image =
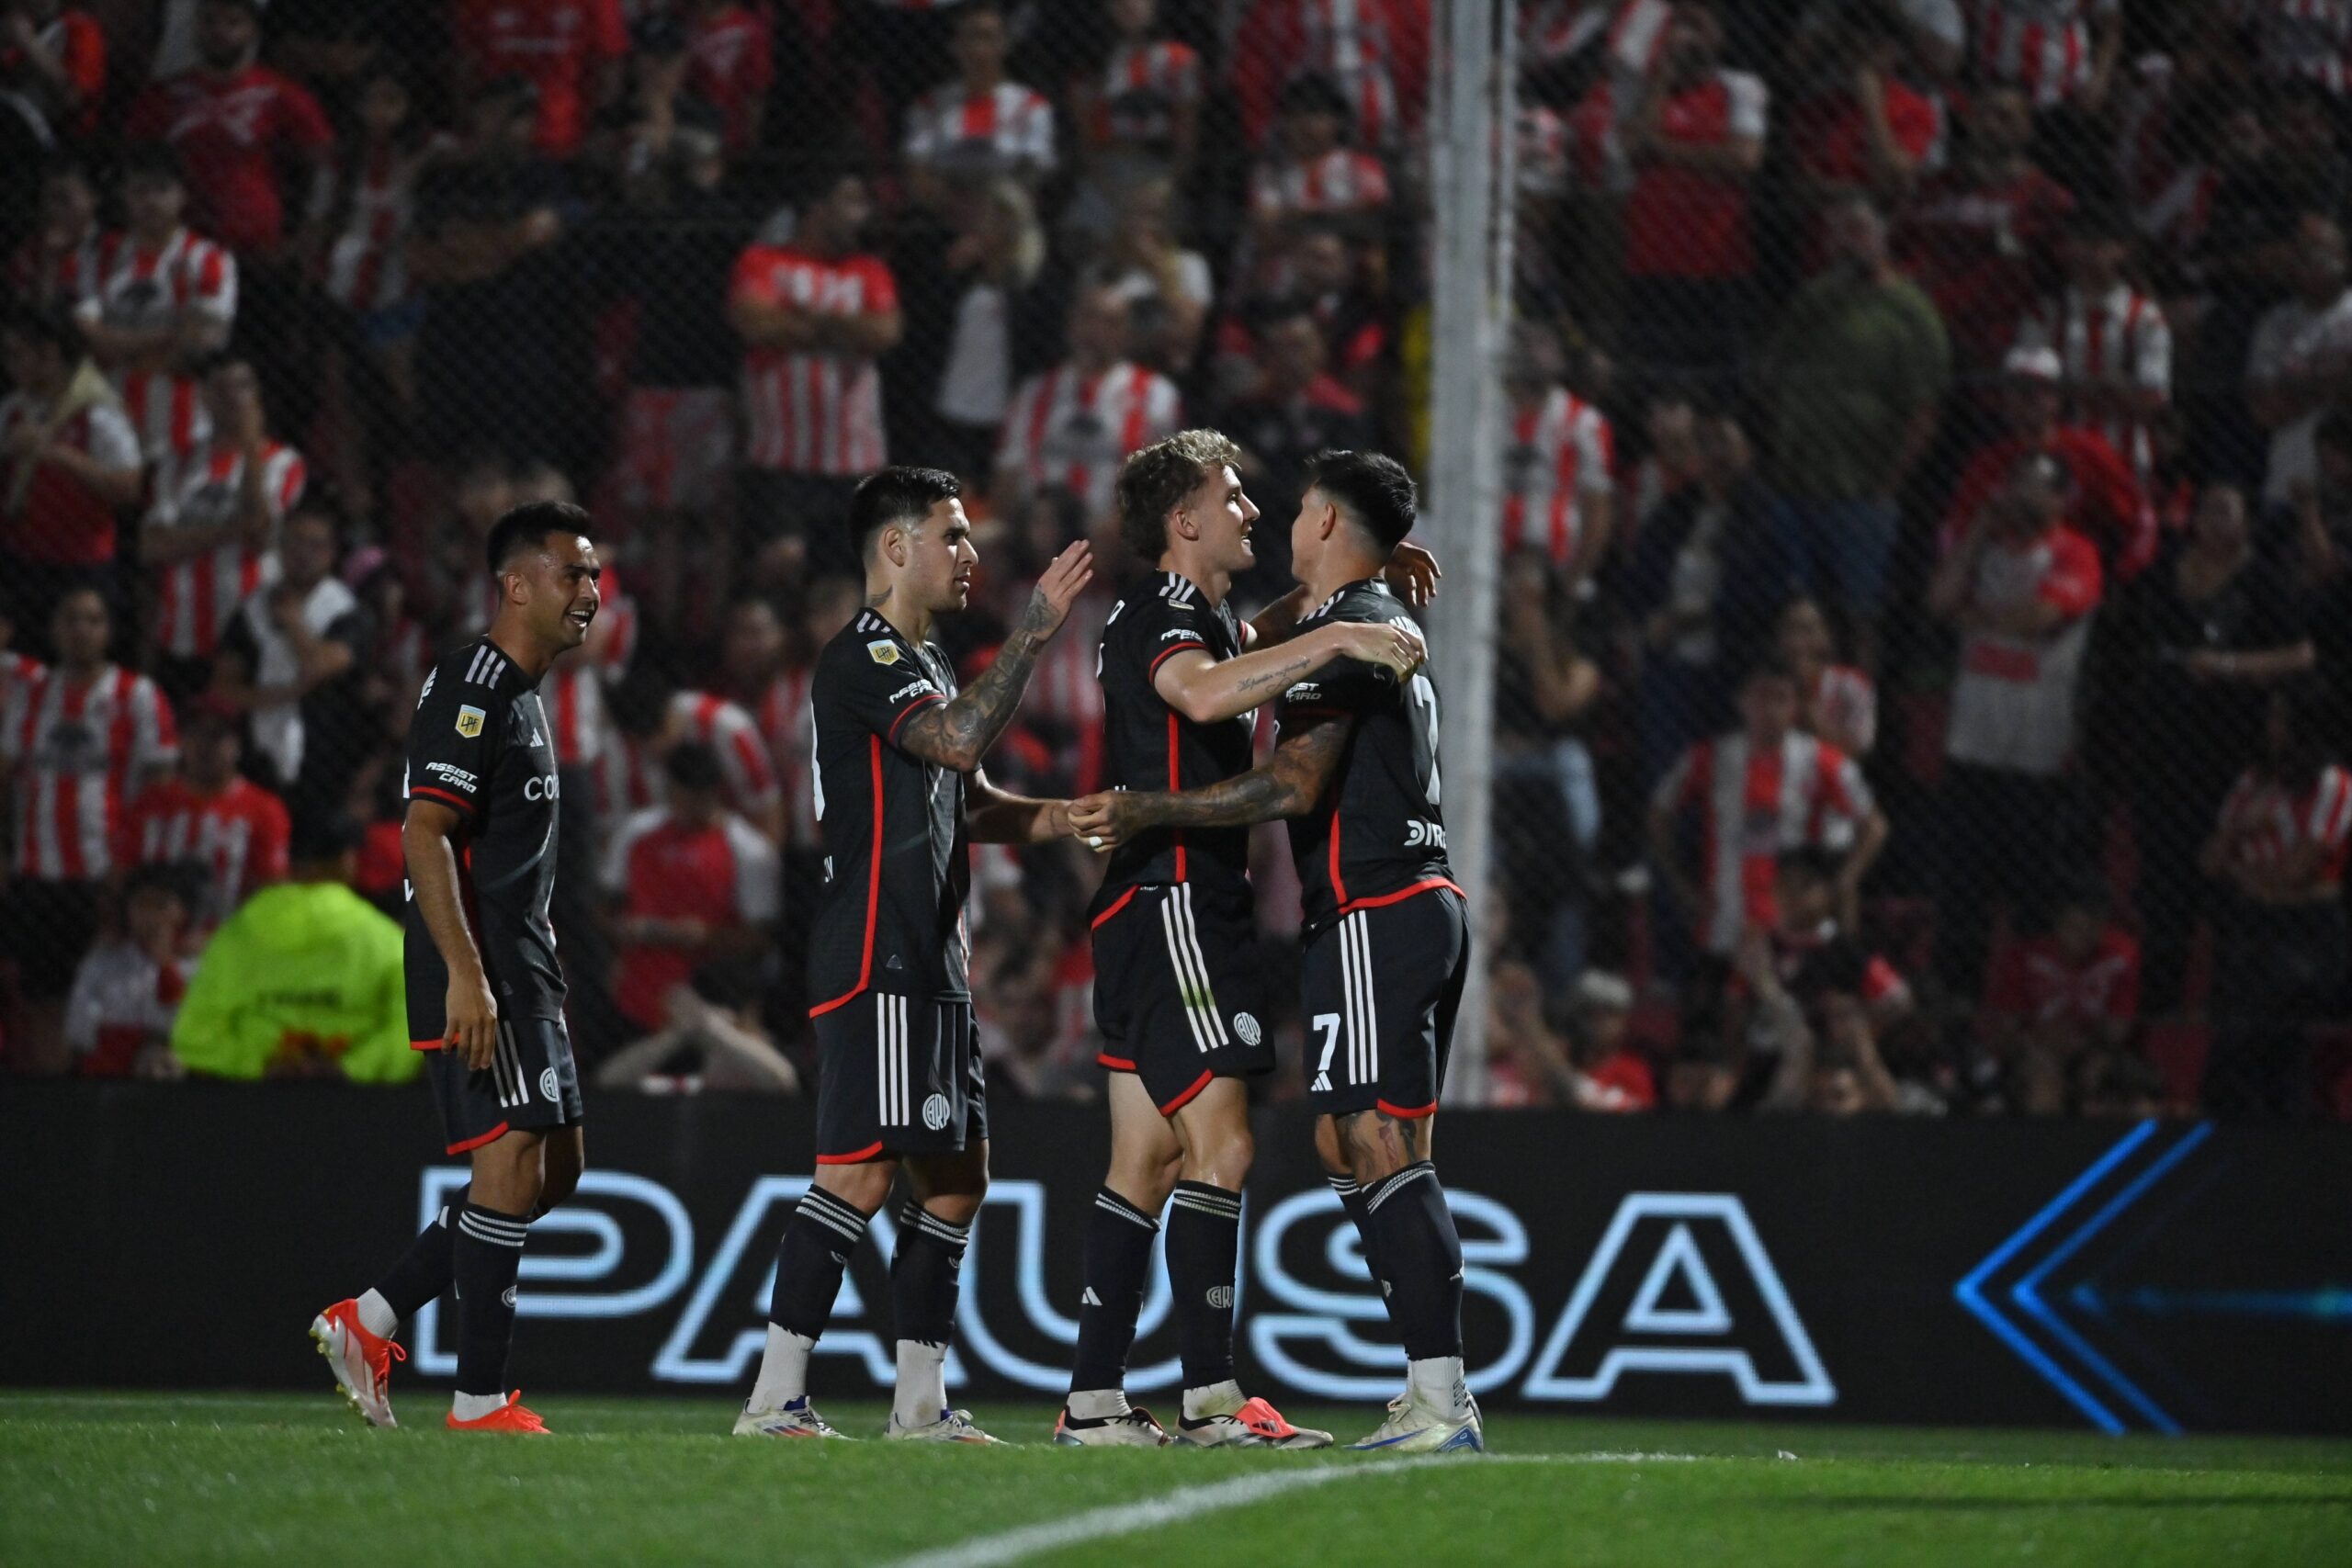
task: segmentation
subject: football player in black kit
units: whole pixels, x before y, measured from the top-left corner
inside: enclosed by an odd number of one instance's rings
[[[582,1105],[562,1011],[566,990],[549,920],[560,807],[553,735],[537,687],[557,656],[582,644],[599,608],[600,567],[582,508],[539,502],[509,511],[492,526],[486,554],[500,600],[489,632],[438,660],[424,685],[408,738],[404,841],[408,890],[404,936],[406,1005],[413,1046],[424,1052],[449,1155],[469,1155],[472,1179],[374,1289],[322,1310],[311,1330],[349,1402],[375,1426],[395,1426],[386,1391],[396,1325],[456,1285],[458,1327],[457,1389],[449,1428],[544,1436],[547,1428],[505,1384],[519,1264],[530,1222],[573,1192],[583,1167]]]
[[[1360,1448],[1408,1451],[1482,1450],[1483,1427],[1462,1375],[1462,1247],[1430,1156],[1431,1126],[1470,959],[1465,902],[1444,857],[1436,688],[1424,672],[1400,682],[1387,667],[1341,658],[1288,686],[1276,705],[1280,737],[1272,758],[1248,773],[1199,790],[1091,795],[1070,808],[1076,832],[1130,840],[1151,830],[1227,828],[1286,818],[1305,908],[1301,1013],[1306,1020],[1307,1101],[1318,1113],[1317,1147],[1358,1228],[1408,1359],[1408,1388]],[[1318,455],[1292,531],[1294,566],[1317,608],[1298,623],[1302,634],[1332,621],[1410,622],[1381,574],[1415,521],[1415,488],[1401,465],[1377,455],[1340,452]]]
[[[946,655],[929,640],[934,618],[965,608],[977,560],[956,477],[936,469],[893,466],[859,483],[847,526],[866,574],[865,607],[820,653],[812,678],[816,802],[828,872],[811,942],[810,991],[820,1056],[817,1175],[780,1238],[763,1366],[734,1430],[739,1437],[839,1438],[810,1406],[806,1383],[808,1357],[831,1312],[848,1258],[903,1166],[910,1181],[890,1274],[899,1375],[888,1438],[974,1443],[996,1441],[945,1402],[944,1371],[964,1247],[988,1180],[985,1087],[968,985],[964,917],[970,841],[1036,843],[1069,834],[1068,803],[1014,797],[989,785],[979,764],[1011,721],[1040,653],[1092,574],[1088,546],[1074,544],[1049,565],[989,669],[959,694]]]
[[[1234,1374],[1232,1320],[1242,1186],[1253,1156],[1246,1081],[1274,1065],[1253,962],[1254,923],[1245,827],[1153,831],[1116,848],[1091,909],[1096,1000],[1113,1130],[1112,1166],[1087,1217],[1080,1326],[1071,1385],[1055,1440],[1068,1446],[1157,1446],[1172,1438],[1148,1413],[1129,1405],[1123,1385],[1159,1214],[1168,1204],[1166,1249],[1185,1386],[1173,1440],[1202,1446],[1329,1447],[1330,1434],[1294,1427],[1263,1398],[1245,1398]],[[1233,579],[1253,565],[1252,525],[1258,515],[1237,472],[1238,447],[1215,431],[1187,430],[1142,449],[1123,464],[1118,488],[1124,541],[1153,570],[1112,610],[1098,659],[1111,786],[1134,790],[1200,788],[1248,773],[1253,759],[1251,710],[1333,658],[1349,657],[1409,672],[1422,657],[1418,636],[1388,623],[1334,622],[1294,637],[1305,600],[1296,592],[1244,624],[1227,601]]]

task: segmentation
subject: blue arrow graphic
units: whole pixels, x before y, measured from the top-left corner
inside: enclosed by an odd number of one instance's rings
[[[2127,1425],[2012,1323],[1984,1294],[1985,1283],[2155,1134],[2158,1123],[2149,1120],[2139,1124],[1996,1249],[1954,1288],[1957,1301],[2103,1432],[2117,1436],[2127,1430]]]

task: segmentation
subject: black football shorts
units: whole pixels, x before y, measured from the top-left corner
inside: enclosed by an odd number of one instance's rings
[[[1252,962],[1255,934],[1245,916],[1197,909],[1190,884],[1141,886],[1106,910],[1092,931],[1096,1022],[1105,1043],[1097,1058],[1105,1068],[1136,1074],[1163,1115],[1173,1114],[1217,1077],[1250,1077],[1272,1071],[1275,1053],[1262,1023],[1261,991]]]
[[[447,1153],[459,1154],[488,1144],[511,1130],[538,1130],[582,1123],[583,1105],[565,1022],[560,1018],[501,1018],[491,1066],[479,1071],[469,1069],[463,1051],[445,1045],[428,1050],[426,1072],[443,1122]]]
[[[968,994],[920,998],[869,989],[813,1020],[819,1048],[817,1162],[851,1165],[888,1155],[933,1155],[957,1152],[987,1136],[985,1076]]]
[[[1390,903],[1359,908],[1311,937],[1302,955],[1302,1009],[1307,1025],[1304,1060],[1309,1107],[1318,1114],[1345,1114],[1372,1109],[1408,1119],[1436,1111],[1471,959],[1465,903],[1453,889],[1439,886]]]

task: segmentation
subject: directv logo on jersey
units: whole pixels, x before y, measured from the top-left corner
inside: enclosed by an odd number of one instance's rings
[[[1405,842],[1407,847],[1428,847],[1442,850],[1446,848],[1445,831],[1442,824],[1418,819],[1408,821]]]
[[[918,679],[892,693],[888,700],[893,704],[918,694],[931,692],[935,689],[928,679]]]

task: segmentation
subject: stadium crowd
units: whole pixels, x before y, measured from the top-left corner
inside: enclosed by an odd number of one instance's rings
[[[1321,447],[1421,448],[1428,366],[1428,0],[0,0],[0,235],[8,248],[0,479],[0,770],[9,805],[0,917],[5,1062],[16,1071],[401,1079],[415,1071],[397,1019],[402,734],[433,654],[488,622],[482,538],[510,504],[557,496],[592,506],[609,576],[590,646],[547,678],[565,805],[559,920],[582,1059],[603,1084],[797,1090],[808,1067],[799,942],[820,879],[805,699],[810,660],[859,602],[841,515],[855,477],[888,460],[954,468],[981,525],[983,593],[944,634],[969,673],[1044,561],[1080,534],[1118,560],[1111,486],[1124,455],[1187,423],[1231,433],[1265,518],[1249,597],[1279,592],[1304,459]],[[2344,867],[2352,822],[2352,281],[2347,281],[2352,0],[1525,0],[1518,8],[1516,309],[1507,355],[1489,955],[1488,1101],[1604,1111],[2352,1116]],[[1094,858],[1070,845],[978,853],[971,966],[998,1084],[1022,1097],[1096,1094],[1085,919]],[[1080,793],[1102,779],[1094,648],[1123,572],[1104,571],[1055,644],[989,773],[1031,794]],[[1285,964],[1297,899],[1278,833],[1258,858],[1266,964]]]

